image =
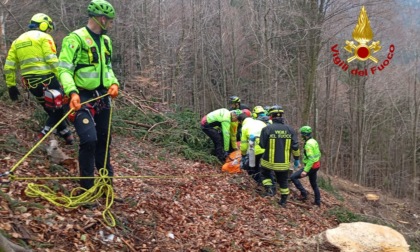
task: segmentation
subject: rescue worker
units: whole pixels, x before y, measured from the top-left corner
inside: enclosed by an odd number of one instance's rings
[[[236,141],[231,142],[231,128],[234,127],[232,124],[237,121],[237,116],[242,113],[240,110],[236,110],[230,111],[224,108],[215,110],[209,113],[201,119],[201,128],[206,135],[213,141],[214,145],[215,156],[223,163],[225,162],[226,158],[229,154],[230,149],[232,144],[235,144],[234,150],[236,147]],[[235,140],[235,138],[232,139]]]
[[[264,152],[264,149],[260,147],[259,143],[261,131],[266,125],[263,121],[255,120],[244,113],[238,116],[238,121],[242,126],[242,130],[240,147],[242,158],[241,160],[242,162],[241,168],[247,171],[247,172],[260,186],[262,183],[260,168],[260,161],[262,156]],[[249,165],[250,155],[254,155],[255,165],[252,167]],[[253,151],[249,151],[251,147],[249,142],[252,141],[253,147],[252,145]]]
[[[266,114],[266,113],[265,109],[261,106],[255,106],[253,110],[253,118],[258,120],[262,121],[267,124],[271,122],[269,122],[269,118]]]
[[[116,98],[119,91],[119,83],[113,72],[111,63],[112,53],[112,41],[105,33],[112,27],[115,16],[115,11],[112,5],[104,0],[92,0],[87,7],[88,21],[86,26],[72,32],[63,39],[61,53],[60,51],[59,77],[65,92],[70,98],[70,106],[75,112],[73,123],[80,140],[79,155],[80,177],[93,177],[95,165],[97,169],[106,168],[108,175],[112,177],[114,173],[110,160],[110,152],[111,136],[108,136],[110,126],[111,98]],[[94,185],[94,179],[81,179],[80,183],[82,188],[89,189]],[[90,100],[106,94],[110,95],[93,101]],[[82,107],[81,103],[91,101]]]
[[[243,104],[241,104],[241,99],[237,96],[230,96],[229,99],[230,106],[230,110],[234,110],[239,109],[239,110],[248,109],[250,112],[251,110],[247,105]]]
[[[63,118],[65,113],[62,104],[63,89],[57,78],[57,73],[58,59],[56,55],[56,47],[53,39],[50,33],[54,30],[54,26],[53,22],[49,16],[42,13],[38,13],[33,16],[28,27],[29,31],[25,32],[13,41],[7,56],[4,67],[4,75],[10,98],[14,101],[18,100],[19,91],[17,87],[16,72],[19,68],[22,76],[22,81],[24,85],[42,106],[48,116],[45,124],[36,138],[37,141],[43,138],[58,121]],[[74,139],[72,133],[69,129],[67,123],[64,121],[57,126],[57,134],[63,138],[68,145],[73,144]],[[46,102],[45,93],[54,95],[51,102]]]
[[[269,115],[272,121],[272,123],[263,128],[260,137],[260,147],[265,149],[261,162],[261,171],[263,178],[263,182],[262,182],[266,189],[267,195],[275,195],[275,188],[272,181],[269,177],[270,172],[274,171],[278,184],[279,182],[281,197],[279,203],[282,207],[286,206],[287,199],[290,192],[288,186],[289,163],[291,154],[293,155],[295,161],[295,165],[298,164],[300,154],[298,142],[296,134],[292,127],[284,123],[284,119],[283,117],[284,111],[282,107],[277,104],[269,109]]]
[[[304,165],[301,169],[293,173],[290,178],[293,183],[300,192],[301,194],[298,199],[303,201],[307,199],[307,192],[300,182],[299,180],[300,178],[309,177],[310,184],[314,192],[314,200],[313,204],[317,206],[321,206],[321,201],[320,192],[317,183],[317,173],[320,167],[320,162],[321,154],[318,143],[312,136],[312,130],[310,126],[304,126],[300,128],[300,133],[304,141],[304,148],[303,159],[302,161]]]
[[[233,152],[237,150],[238,150],[240,143],[240,138],[241,132],[240,134],[241,126],[237,121],[231,123],[230,132],[231,145],[229,151],[229,153]],[[249,117],[251,116],[251,112],[247,109],[239,110],[240,109],[236,109],[234,110],[230,110],[240,114],[243,113]],[[239,136],[239,140],[238,138]]]
[[[251,110],[247,105],[241,104],[241,99],[237,96],[230,96],[229,99],[230,106],[230,110],[235,110],[237,109],[242,110],[246,110],[245,113],[249,113],[249,117],[251,113]],[[236,137],[236,141],[238,141],[238,143],[241,139],[241,128],[240,124],[237,128]]]

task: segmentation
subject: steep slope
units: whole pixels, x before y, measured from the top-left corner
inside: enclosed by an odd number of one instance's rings
[[[293,194],[286,210],[277,205],[278,196],[266,199],[259,195],[256,185],[244,174],[222,174],[220,167],[214,167],[198,162],[187,161],[175,154],[135,138],[114,135],[111,158],[117,177],[114,181],[116,193],[124,199],[123,203],[114,202],[111,209],[117,223],[116,227],[108,228],[102,215],[105,208],[105,199],[99,199],[95,208],[68,209],[52,204],[42,198],[30,198],[23,193],[29,183],[46,184],[59,195],[66,194],[78,185],[76,180],[53,178],[78,176],[78,169],[72,164],[54,165],[47,158],[45,152],[41,146],[15,170],[15,177],[41,178],[52,177],[48,180],[14,179],[7,185],[8,177],[2,177],[2,192],[0,198],[0,210],[2,218],[0,229],[13,241],[22,243],[36,251],[309,251],[305,246],[307,238],[338,225],[337,217],[331,214],[333,209],[344,207],[383,219],[394,225],[399,220],[407,233],[413,234],[413,227],[406,224],[419,222],[413,209],[406,202],[390,200],[386,201],[404,208],[404,215],[386,216],[382,216],[389,203],[379,203],[375,206],[361,200],[366,189],[355,186],[347,186],[346,181],[332,180],[340,188],[339,195],[321,190],[323,202],[321,209],[312,207],[309,202],[303,203],[293,200]],[[32,119],[33,107],[24,103],[15,104],[0,101],[0,165],[0,173],[6,172],[33,147],[36,126]],[[77,147],[60,146],[69,157],[76,157]]]

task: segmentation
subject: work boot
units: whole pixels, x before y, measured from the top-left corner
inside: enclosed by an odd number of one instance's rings
[[[271,197],[275,196],[276,192],[275,186],[271,185],[272,186],[264,186],[266,191],[264,196]]]
[[[112,178],[108,180],[107,183],[111,185],[113,187],[112,191],[113,189],[114,202],[120,203],[124,203],[124,198],[120,196],[116,189],[113,186],[113,180]],[[106,199],[108,197],[108,193],[106,189],[104,190],[103,191],[102,198]]]
[[[34,140],[36,141],[34,142],[38,142],[46,135],[44,134],[40,132],[40,133],[37,134]]]
[[[94,202],[88,202],[78,205],[83,209],[87,209],[91,210],[96,209],[99,205],[98,203]]]
[[[317,207],[321,207],[321,203],[319,202],[312,202],[312,206],[313,205]]]
[[[124,203],[124,198],[122,197],[114,191],[114,197],[113,201],[119,203]],[[106,199],[107,198],[107,194],[104,193],[102,196],[102,198]]]
[[[281,207],[285,208],[286,206],[288,195],[281,195],[281,198],[279,202],[277,203],[279,203]]]
[[[74,143],[74,139],[73,135],[71,131],[69,131],[65,134],[60,136],[65,140],[66,145],[73,145]]]
[[[73,145],[74,143],[74,138],[72,134],[66,137],[65,138],[66,145]]]
[[[302,201],[306,201],[307,199],[307,195],[306,194],[302,194],[298,196],[297,199],[297,200]]]

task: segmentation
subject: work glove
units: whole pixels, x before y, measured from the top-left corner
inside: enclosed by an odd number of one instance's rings
[[[112,97],[110,98],[114,98],[118,96],[118,94],[119,88],[117,84],[112,84],[108,90],[108,94]]]
[[[70,104],[69,104],[71,109],[75,110],[73,111],[77,111],[81,108],[80,97],[77,93],[72,93],[71,96]]]
[[[14,101],[18,100],[18,95],[20,95],[20,93],[17,87],[15,86],[10,87],[8,89],[9,95],[11,100]]]
[[[300,160],[299,159],[295,159],[297,160],[294,160],[294,170],[298,169],[298,168],[300,164]]]

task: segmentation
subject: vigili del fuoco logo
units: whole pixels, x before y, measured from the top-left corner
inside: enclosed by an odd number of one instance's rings
[[[344,71],[349,70],[349,65],[347,64],[355,60],[363,61],[367,61],[369,60],[377,64],[369,68],[361,69],[356,68],[350,70],[351,75],[366,76],[375,74],[385,69],[389,65],[395,51],[395,47],[392,43],[389,47],[387,57],[378,65],[379,60],[375,57],[375,53],[381,50],[382,48],[379,41],[373,41],[373,33],[364,5],[361,9],[358,19],[358,23],[354,29],[352,35],[354,41],[350,41],[346,40],[346,45],[344,49],[353,55],[344,62],[339,56],[338,43],[331,47],[333,58],[333,62]]]

